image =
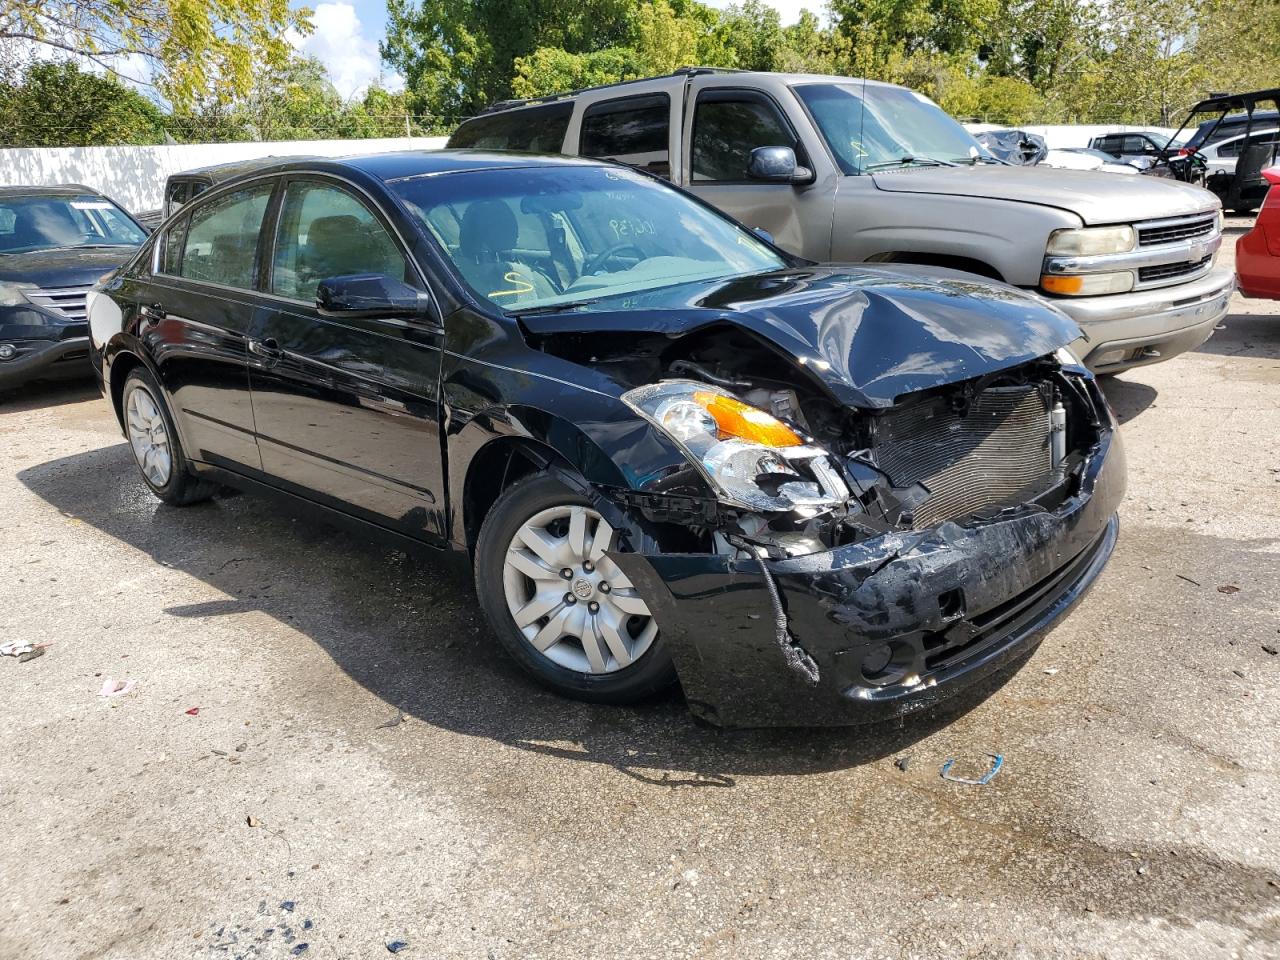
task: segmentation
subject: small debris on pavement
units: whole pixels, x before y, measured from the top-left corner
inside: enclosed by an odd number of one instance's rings
[[[1241,589],[1237,586],[1232,584],[1225,584],[1217,587],[1218,593],[1230,594],[1238,593]]]
[[[986,754],[992,761],[990,768],[981,776],[977,778],[962,777],[949,773],[956,761],[955,758],[950,758],[945,761],[940,770],[940,776],[944,779],[958,783],[980,786],[987,784],[995,777],[1002,767],[1003,763],[1003,756],[998,754]]]
[[[1238,669],[1233,669],[1232,673],[1241,679],[1246,679],[1246,676],[1244,672]]]
[[[13,641],[0,646],[0,656],[6,656],[15,657],[20,664],[44,655],[45,649],[49,644],[45,643],[38,644],[25,641]]]
[[[260,826],[260,821],[252,815],[248,815],[246,818],[246,822],[249,827],[256,827]]]
[[[280,903],[280,909],[284,910],[287,912],[293,912],[296,905],[295,901],[285,900]]]
[[[389,952],[395,954],[400,952],[410,946],[405,941],[392,941],[386,944],[386,947]]]
[[[1047,668],[1042,672],[1049,676],[1054,676],[1059,672],[1059,668]]]
[[[133,690],[136,684],[136,679],[130,679],[117,681],[108,676],[105,680],[99,692],[100,696],[108,698],[122,696],[127,694]]]
[[[1175,574],[1175,576],[1196,586],[1202,586],[1199,582],[1190,577],[1180,574]]]
[[[185,711],[185,714],[191,716],[198,716],[200,708],[197,706],[189,709]]]
[[[908,755],[903,756],[899,757],[893,762],[896,768],[903,772],[907,772],[912,758]]]
[[[406,718],[403,712],[399,711],[390,719],[379,725],[377,729],[390,729],[395,728],[404,722]]]
[[[1260,646],[1264,652],[1275,657],[1280,650],[1274,645],[1264,643]]]
[[[235,747],[235,752],[242,753],[246,751],[248,746],[246,742],[242,742]]]

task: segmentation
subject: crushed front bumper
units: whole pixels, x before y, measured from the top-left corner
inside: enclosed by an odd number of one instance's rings
[[[1106,432],[1090,457],[1078,493],[1053,511],[1027,509],[1011,517],[963,525],[949,522],[926,531],[890,535],[818,554],[766,563],[780,593],[792,638],[817,662],[821,677],[813,687],[787,665],[777,640],[774,607],[755,558],[695,554],[611,554],[649,601],[693,712],[711,723],[734,727],[839,725],[873,721],[920,710],[973,685],[1035,648],[1045,631],[1078,600],[1101,572],[1116,542],[1125,471],[1119,434]]]
[[[1092,371],[1099,373],[1111,373],[1167,359],[1195,348],[1206,341],[1228,311],[1230,297],[1235,288],[1235,276],[1229,269],[1216,268],[1198,279],[1177,285],[1130,293],[1078,298],[1054,298],[1050,301],[1078,322],[1087,338],[1072,344],[1072,349]]]

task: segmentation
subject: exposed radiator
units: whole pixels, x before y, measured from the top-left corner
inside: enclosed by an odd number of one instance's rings
[[[1046,477],[1052,467],[1050,443],[1052,388],[1046,384],[990,387],[975,397],[962,417],[945,397],[920,402],[878,417],[874,428],[876,460],[898,488],[921,483],[931,492],[927,500],[915,510],[913,525],[918,528],[961,517],[984,507],[1012,499]]]

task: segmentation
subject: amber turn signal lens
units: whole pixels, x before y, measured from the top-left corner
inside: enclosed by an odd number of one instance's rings
[[[1063,276],[1043,275],[1041,279],[1041,287],[1047,292],[1061,294],[1078,294],[1083,287],[1083,276]]]
[[[734,398],[699,390],[693,394],[694,402],[703,407],[714,419],[720,432],[725,435],[770,447],[787,447],[804,445],[802,438],[780,421],[771,415]]]

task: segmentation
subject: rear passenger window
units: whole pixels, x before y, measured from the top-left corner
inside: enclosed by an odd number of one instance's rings
[[[511,110],[475,118],[461,125],[449,139],[446,147],[545,153],[560,153],[573,109],[573,103],[567,101],[543,106]]]
[[[273,183],[267,182],[229,193],[195,209],[189,219],[183,250],[177,273],[184,278],[244,289],[253,289],[255,285],[255,269],[258,237],[265,211],[273,189]]]
[[[670,99],[666,94],[603,101],[587,108],[583,117],[579,148],[579,154],[588,157],[617,160],[665,177],[670,176],[669,145]]]
[[[765,146],[787,146],[796,152],[798,165],[807,165],[802,149],[790,128],[775,106],[764,97],[749,94],[710,92],[698,96],[692,138],[692,176],[695,181],[708,182],[720,181],[735,182],[749,181],[747,169],[752,149]]]
[[[369,209],[358,199],[343,189],[324,183],[299,181],[289,184],[282,211],[273,264],[271,292],[292,299],[314,302],[319,281],[335,277],[364,274],[380,274],[405,282],[412,282],[406,260],[391,236]]]

